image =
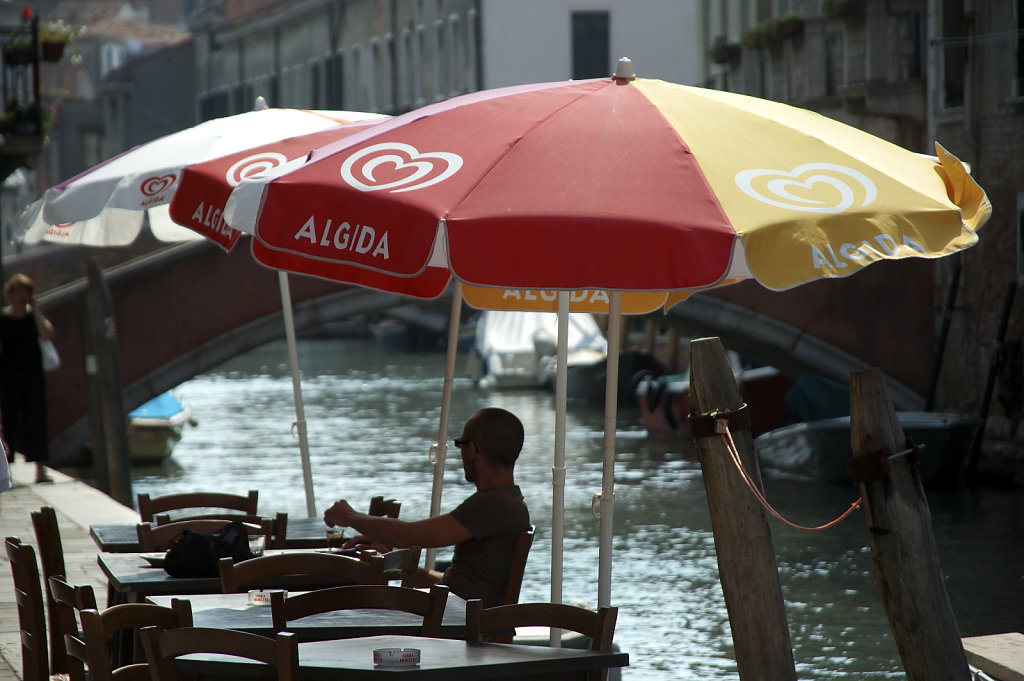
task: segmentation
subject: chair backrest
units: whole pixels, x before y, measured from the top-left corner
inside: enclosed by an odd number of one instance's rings
[[[419,615],[423,618],[420,634],[424,636],[440,637],[442,621],[448,596],[448,587],[436,583],[427,591],[397,586],[381,585],[358,585],[329,588],[286,597],[282,591],[271,591],[272,618],[275,632],[286,630],[289,622],[312,615],[336,610],[369,609],[397,610]]]
[[[34,549],[30,545],[24,544],[17,537],[6,537],[5,542],[6,552],[11,565],[20,630],[23,673],[22,677],[23,681],[49,681],[49,667],[47,653],[47,635],[43,601],[40,585],[38,565]]]
[[[235,593],[254,588],[296,588],[289,585],[296,576],[318,576],[314,587],[337,586],[353,584],[386,584],[383,567],[384,561],[379,555],[367,560],[340,555],[314,552],[296,552],[267,555],[235,563],[229,558],[222,558],[219,562],[222,589],[222,593]]]
[[[385,575],[390,581],[396,574],[402,586],[411,588],[416,586],[417,573],[421,551],[421,547],[416,546],[396,549],[381,555]],[[371,558],[373,554],[368,554],[365,559]]]
[[[134,647],[135,659],[124,660],[122,666],[116,666],[111,651],[112,641],[116,641],[121,633],[134,637],[144,627],[167,629],[192,626],[193,622],[190,601],[174,599],[170,608],[150,604],[132,603],[116,605],[99,612],[94,609],[84,609],[80,613],[86,658],[91,681],[149,679],[149,670],[138,646]]]
[[[398,518],[400,513],[401,503],[393,499],[386,499],[382,496],[376,496],[371,498],[368,515],[381,517],[385,516],[393,518]]]
[[[154,527],[149,523],[138,523],[137,529],[140,551],[145,552],[154,552],[168,549],[175,539],[184,529],[188,529],[209,534],[225,526],[228,521],[221,519],[205,519],[199,520],[188,519]],[[249,535],[262,534],[266,537],[266,545],[270,545],[275,522],[268,518],[260,518],[259,524],[243,523]]]
[[[61,574],[47,579],[49,593],[56,607],[51,611],[50,648],[59,647],[66,652],[66,671],[71,681],[86,681],[84,666],[87,661],[84,639],[78,624],[78,612],[85,609],[97,609],[94,591],[90,585],[71,586]],[[56,630],[52,625],[56,619]]]
[[[57,606],[45,585],[52,576],[65,575],[66,571],[62,545],[56,513],[52,507],[44,506],[37,511],[32,511],[30,515],[37,541],[39,564],[42,572],[44,600],[48,617],[48,628],[50,644],[50,674],[64,673],[69,671],[67,655],[63,646],[58,643],[62,640],[59,617],[57,615]]]
[[[517,539],[503,603],[505,605],[518,603],[528,557],[534,538],[535,526],[531,525],[529,529],[521,533]]]
[[[236,520],[246,524],[261,525],[269,521],[271,525],[271,537],[268,541],[267,548],[286,549],[288,513],[277,513],[273,519],[257,515],[230,513],[225,512],[197,515],[190,515],[185,518],[180,518],[177,522],[201,520],[220,520],[224,523]],[[155,523],[158,527],[173,522],[169,514],[161,513],[154,516]]]
[[[298,681],[298,638],[292,633],[280,633],[273,639],[253,634],[223,629],[195,628],[184,628],[165,630],[148,627],[142,630],[142,641],[149,664],[152,681],[177,681],[181,677],[173,665],[174,658],[193,653],[217,653],[242,657],[259,661],[276,668],[278,681]]]
[[[229,509],[252,515],[257,515],[258,490],[250,490],[247,496],[223,493],[209,492],[200,492],[164,495],[159,497],[151,498],[149,494],[137,494],[137,503],[141,520],[148,523],[153,521],[155,514],[169,511],[194,508],[213,509]]]
[[[484,608],[480,599],[467,600],[466,619],[466,640],[472,642],[482,642],[488,640],[489,633],[504,636],[517,627],[547,627],[573,631],[591,639],[590,650],[611,651],[617,612],[615,607],[603,607],[595,611],[567,604],[549,603],[525,603]]]

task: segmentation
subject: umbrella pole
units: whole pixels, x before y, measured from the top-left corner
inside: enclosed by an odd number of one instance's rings
[[[448,340],[447,347],[440,419],[437,442],[435,446],[434,473],[430,511],[430,518],[439,515],[446,454],[447,429],[450,411],[455,363],[457,351],[463,295],[461,281],[455,280],[453,285]],[[436,549],[430,548],[425,552],[424,567],[429,570],[434,568]]]
[[[611,292],[609,308],[608,329],[608,344],[604,422],[602,489],[600,496],[599,557],[599,580],[598,607],[610,606],[612,559],[611,553],[613,532],[612,523],[614,508],[614,470],[618,383],[618,370],[621,341],[620,325],[621,321],[621,292]]]
[[[291,373],[296,416],[296,421],[294,425],[297,429],[306,501],[306,508],[308,517],[316,517],[316,510],[306,428],[306,423],[301,389],[294,323],[288,276],[286,272],[279,270],[278,275]]]
[[[555,428],[554,459],[552,473],[551,566],[551,603],[562,603],[565,478],[566,477],[565,454],[567,399],[567,357],[568,335],[569,291],[559,291],[558,296],[558,309],[555,396],[556,413]],[[550,635],[550,646],[560,647],[561,637],[557,630],[552,629]]]

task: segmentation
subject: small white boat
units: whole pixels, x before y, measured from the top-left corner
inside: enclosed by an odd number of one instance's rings
[[[470,374],[482,388],[497,389],[550,387],[554,382],[557,339],[557,314],[548,312],[496,311],[483,311],[476,327],[475,345],[470,356]],[[607,341],[590,313],[570,313],[568,328],[568,368],[577,363],[591,364],[596,360],[601,362],[607,353]]]
[[[142,405],[128,414],[128,435],[130,456],[135,463],[159,463],[171,456],[175,444],[181,439],[185,424],[194,426],[198,423],[190,408],[179,400],[171,392],[165,392]]]

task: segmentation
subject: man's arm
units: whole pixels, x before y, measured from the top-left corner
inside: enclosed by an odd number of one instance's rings
[[[409,522],[387,517],[372,516],[354,511],[348,503],[342,499],[324,513],[324,519],[327,524],[349,526],[372,540],[391,546],[401,548],[412,546],[427,548],[434,548],[453,545],[470,538],[472,533],[449,513],[425,520]]]

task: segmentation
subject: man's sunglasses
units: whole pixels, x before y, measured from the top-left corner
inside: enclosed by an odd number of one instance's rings
[[[472,441],[469,439],[459,438],[454,438],[454,444],[456,448],[461,448]]]

